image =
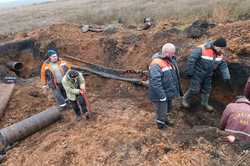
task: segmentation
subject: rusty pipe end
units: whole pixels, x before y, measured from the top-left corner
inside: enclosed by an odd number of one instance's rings
[[[16,61],[11,61],[6,63],[7,67],[14,71],[20,71],[23,67],[24,66],[23,63]]]

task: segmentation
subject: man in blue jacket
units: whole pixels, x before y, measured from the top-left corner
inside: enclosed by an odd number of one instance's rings
[[[172,105],[172,99],[177,96],[180,96],[181,89],[180,86],[179,77],[179,73],[175,57],[175,52],[176,50],[174,45],[170,43],[167,43],[162,47],[162,51],[153,55],[152,59],[153,59],[149,67],[149,95],[150,99],[156,107],[156,123],[159,129],[163,129],[166,128],[169,123],[168,118],[167,116],[171,109]]]
[[[182,105],[186,108],[190,108],[190,104],[193,96],[198,94],[201,93],[201,105],[204,106],[207,111],[212,111],[215,109],[210,105],[208,104],[210,93],[212,88],[211,84],[214,71],[214,70],[218,69],[221,71],[223,78],[230,86],[231,87],[229,70],[227,64],[224,59],[225,49],[227,45],[226,41],[223,37],[213,41],[209,41],[205,44],[200,46],[192,51],[191,55],[188,59],[187,64],[187,68],[186,72],[187,76],[191,79],[190,82],[189,88],[186,93],[185,93],[182,101]]]

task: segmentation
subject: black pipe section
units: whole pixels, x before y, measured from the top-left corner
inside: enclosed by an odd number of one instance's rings
[[[7,146],[25,138],[45,127],[55,122],[61,118],[61,114],[60,110],[56,107],[49,107],[48,110],[41,112],[35,115],[23,120],[8,127],[4,128],[0,130],[0,146],[1,150],[5,148]]]
[[[34,46],[34,41],[32,39],[28,38],[28,39],[21,40],[15,41],[15,40],[3,43],[0,44],[0,55],[8,53],[18,52],[26,49],[32,49]]]
[[[13,71],[17,72],[21,70],[23,67],[23,63],[16,61],[10,61],[6,63],[6,66]]]
[[[65,58],[66,58],[79,62],[85,66],[89,68],[95,69],[97,70],[101,70],[105,72],[111,73],[117,75],[121,75],[128,74],[132,76],[133,76],[133,75],[137,77],[139,75],[144,76],[148,75],[148,71],[135,70],[131,69],[129,70],[119,69],[115,69],[109,68],[99,65],[87,62],[78,58],[66,55],[62,56]]]
[[[76,66],[72,66],[72,69],[78,70],[79,71],[92,73],[99,76],[106,78],[108,78],[123,81],[130,82],[134,84],[139,85],[147,86],[147,82],[142,80],[143,79],[137,78],[133,78],[119,75],[121,74],[116,72],[111,69],[109,69],[98,66],[85,67],[81,66],[81,67]]]

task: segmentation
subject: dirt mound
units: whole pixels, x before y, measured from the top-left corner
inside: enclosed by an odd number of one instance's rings
[[[193,21],[192,25],[185,30],[187,34],[187,37],[192,38],[199,38],[206,34],[207,34],[208,29],[211,28],[215,27],[216,25],[207,21],[208,20],[198,20],[194,22]]]
[[[245,64],[249,64],[250,47],[249,42],[250,44],[250,21],[248,20],[246,21],[242,21],[231,23],[226,24],[222,24],[216,27],[210,31],[212,36],[221,36],[225,37],[228,41],[228,45],[229,51],[230,51],[235,55],[231,56],[230,60],[237,62],[239,62]]]

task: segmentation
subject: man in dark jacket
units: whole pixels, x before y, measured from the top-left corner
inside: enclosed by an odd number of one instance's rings
[[[45,89],[47,86],[51,89],[52,89],[53,94],[57,102],[60,107],[65,107],[66,105],[66,98],[67,100],[66,94],[61,82],[63,77],[67,71],[67,70],[71,68],[71,67],[67,62],[60,60],[56,51],[52,50],[48,50],[47,57],[48,55],[48,59],[43,62],[41,69],[41,81],[43,82]]]
[[[249,89],[249,82],[247,82],[246,85],[244,92],[245,97],[242,97],[236,100],[236,102],[232,103],[229,104],[224,111],[221,120],[220,125],[221,129],[226,131],[232,134],[231,138],[234,138],[233,140],[229,140],[230,142],[234,142],[235,139],[236,134],[240,140],[249,142],[250,140],[250,92],[248,88],[247,90],[247,86]]]
[[[175,46],[170,43],[166,43],[162,48],[162,52],[154,54],[152,58],[153,59],[149,67],[149,95],[150,99],[154,104],[156,107],[156,123],[159,129],[163,129],[166,128],[169,123],[167,115],[171,109],[172,103],[172,99],[177,96],[180,96],[180,90],[179,73],[175,57]]]
[[[227,44],[225,39],[224,38],[220,38],[214,41],[210,41],[203,45],[193,50],[190,57],[188,58],[186,75],[191,79],[190,82],[189,88],[186,93],[185,93],[182,101],[182,105],[186,108],[189,108],[193,96],[198,94],[201,93],[201,105],[205,107],[207,111],[212,111],[215,109],[210,105],[208,103],[210,94],[212,86],[211,87],[212,78],[214,71],[214,70],[219,69],[221,72],[224,80],[230,84],[230,75],[229,70],[227,64],[224,59],[225,47],[226,49]]]

